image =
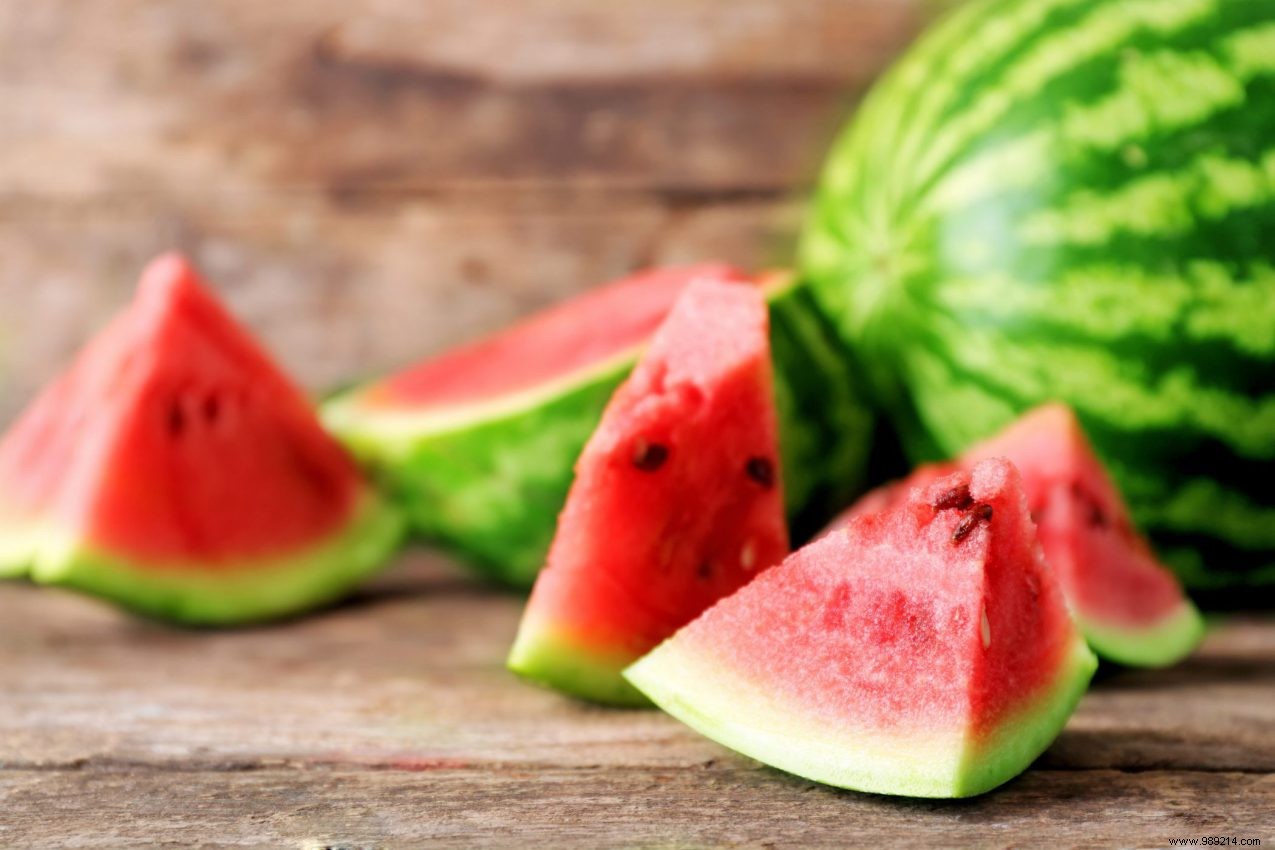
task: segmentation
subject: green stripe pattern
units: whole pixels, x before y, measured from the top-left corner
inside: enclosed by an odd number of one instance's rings
[[[1062,399],[1075,408],[1125,490],[1139,520],[1191,587],[1206,589],[1275,584],[1275,262],[1275,0],[980,0],[960,7],[920,41],[871,93],[828,160],[801,245],[801,267],[818,298],[862,361],[876,401],[891,412],[914,459],[953,455],[1041,401]]]

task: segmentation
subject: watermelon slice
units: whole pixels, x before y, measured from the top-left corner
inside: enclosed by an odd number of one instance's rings
[[[228,623],[288,614],[336,597],[384,561],[400,539],[402,521],[366,484],[350,457],[322,429],[301,393],[201,286],[194,270],[179,256],[156,259],[145,272],[134,304],[86,347],[72,367],[39,396],[0,443],[0,554],[8,573],[82,589],[152,615],[190,623]]]
[[[1092,648],[1103,657],[1126,665],[1160,667],[1180,661],[1198,645],[1203,635],[1203,621],[1171,570],[1159,563],[1146,540],[1136,530],[1121,495],[1094,452],[1073,412],[1063,404],[1048,404],[1031,411],[1001,433],[968,449],[959,462],[967,467],[987,457],[1006,457],[1018,466],[1045,555],[1057,573],[1073,613]],[[951,464],[920,467],[906,482],[887,485],[866,496],[832,525],[843,524],[851,515],[878,510],[885,503],[902,498],[909,489],[947,473]]]
[[[543,563],[572,479],[573,466],[613,392],[632,369],[642,348],[690,281],[711,280],[762,287],[769,301],[788,506],[796,534],[808,536],[861,489],[872,423],[856,392],[857,383],[807,289],[785,274],[754,278],[724,264],[708,264],[648,271],[604,286],[536,315],[511,328],[335,398],[324,407],[325,422],[405,506],[418,532],[447,546],[489,576],[519,587],[530,587]]]
[[[1068,614],[1058,582],[1041,556],[1016,470],[1004,460],[990,460],[919,489],[883,513],[865,515],[803,549],[697,619],[627,670],[626,677],[663,709],[714,740],[765,763],[823,783],[872,792],[928,797],[965,797],[988,791],[1023,771],[1056,737],[1081,697],[1097,664]]]
[[[638,705],[646,701],[620,675],[625,667],[721,597],[732,592],[787,554],[788,538],[784,515],[765,303],[756,288],[698,280],[681,297],[628,381],[619,389],[583,453],[545,570],[537,580],[509,660],[511,670],[587,700]]]
[[[1077,621],[1093,649],[1107,659],[1130,665],[1158,667],[1175,663],[1190,653],[1203,637],[1203,621],[1173,572],[1158,561],[1147,540],[1137,532],[1121,494],[1097,457],[1070,407],[1049,403],[1030,412],[994,438],[971,447],[964,456],[968,464],[993,455],[1006,456],[1019,467],[1044,551],[1057,574]]]

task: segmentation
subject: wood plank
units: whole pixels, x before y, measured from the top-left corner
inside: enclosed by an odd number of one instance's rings
[[[68,201],[33,199],[0,204],[0,418],[2,424],[71,357],[88,335],[126,302],[146,260],[173,246],[191,253],[232,307],[305,385],[317,391],[406,363],[503,325],[542,306],[644,265],[722,258],[750,266],[788,257],[787,236],[796,229],[799,205],[782,199],[684,205],[643,194],[562,191],[468,192],[434,199],[329,201],[301,192],[285,195],[227,190],[202,197]]]
[[[1275,778],[1238,773],[1084,772],[1033,771],[994,794],[968,801],[920,801],[838,792],[781,774],[714,764],[682,769],[570,770],[555,769],[476,771],[441,769],[367,771],[270,769],[238,772],[60,771],[0,772],[0,795],[7,812],[0,839],[8,847],[66,846],[224,848],[241,847],[366,848],[546,846],[556,848],[724,846],[766,848],[923,847],[1167,847],[1171,838],[1226,835],[1272,842]]]
[[[598,4],[580,0],[546,0],[502,6],[498,13],[478,14],[462,0],[424,4],[402,0],[325,0],[281,7],[247,0],[85,2],[52,0],[8,11],[0,26],[0,193],[85,195],[158,191],[175,184],[215,186],[229,179],[253,184],[427,187],[466,181],[601,179],[661,185],[785,187],[809,171],[833,121],[912,37],[929,15],[924,0],[755,0]]]
[[[0,764],[7,769],[86,767],[99,770],[138,764],[200,769],[224,766],[255,768],[281,763],[382,767],[405,763],[535,767],[690,767],[712,759],[744,770],[749,763],[654,711],[617,711],[587,706],[521,683],[502,668],[522,604],[519,597],[474,584],[442,558],[419,554],[345,606],[291,623],[237,631],[183,631],[141,621],[71,594],[12,584],[0,586]],[[1270,772],[1275,768],[1275,625],[1268,618],[1235,618],[1215,630],[1197,656],[1171,671],[1118,671],[1103,676],[1041,765],[1053,770],[1154,769]]]
[[[719,258],[746,264],[789,258],[786,242],[798,221],[788,194],[810,181],[834,125],[928,17],[932,0],[703,0],[600,5],[589,0],[533,0],[481,15],[462,0],[323,0],[283,5],[244,0],[49,0],[0,8],[0,298],[0,424],[6,421],[126,296],[145,260],[171,246],[191,251],[302,383],[316,390],[403,363],[498,326],[539,306],[645,264]]]

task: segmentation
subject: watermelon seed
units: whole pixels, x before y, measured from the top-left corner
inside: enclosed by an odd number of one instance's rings
[[[697,572],[698,577],[703,580],[707,580],[711,578],[712,574],[712,566],[710,562],[704,561],[699,566]]]
[[[172,437],[180,437],[185,429],[185,414],[179,401],[174,401],[169,407],[167,425],[169,433]]]
[[[972,504],[973,500],[967,484],[960,484],[940,494],[933,504],[935,511],[954,509],[966,509]]]
[[[1091,526],[1106,528],[1109,524],[1109,520],[1102,506],[1097,499],[1078,483],[1073,483],[1071,487],[1072,495],[1086,506],[1089,512],[1088,521]]]
[[[980,632],[984,649],[990,648],[991,636],[990,624],[985,605],[981,608],[980,625]]]
[[[756,553],[752,542],[748,541],[743,547],[740,554],[740,562],[742,567],[746,570],[751,571],[756,565]]]
[[[751,457],[745,465],[746,474],[764,488],[769,489],[774,486],[774,467],[772,462],[764,457]]]
[[[667,447],[658,443],[649,443],[644,439],[639,438],[635,445],[633,460],[634,466],[643,472],[652,472],[657,470],[666,462],[669,452]]]
[[[960,521],[953,532],[951,539],[954,544],[962,541],[970,534],[978,522],[977,518],[972,514],[966,514]]]
[[[204,418],[211,424],[215,424],[220,417],[221,409],[220,400],[216,393],[208,395],[204,400],[203,409]]]
[[[976,504],[968,513],[963,516],[953,532],[951,539],[954,544],[959,543],[967,537],[980,522],[990,521],[993,513],[991,505],[984,503]]]

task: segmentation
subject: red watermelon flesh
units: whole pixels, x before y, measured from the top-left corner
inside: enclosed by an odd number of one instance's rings
[[[132,307],[86,348],[75,364],[36,401],[0,444],[0,493],[11,517],[4,534],[24,526],[37,541],[29,563],[33,578],[82,586],[153,613],[196,622],[258,618],[313,603],[306,595],[327,596],[385,556],[400,525],[368,488],[349,456],[322,429],[302,394],[205,290],[191,267],[179,256],[165,256],[148,267]]]
[[[624,668],[722,596],[732,592],[786,555],[788,542],[777,456],[778,448],[765,303],[758,289],[705,281],[692,284],[677,303],[629,379],[617,391],[583,454],[545,567],[534,586],[509,663],[515,672],[575,695],[604,702],[631,703],[643,700],[620,676]]]
[[[944,797],[980,794],[1021,772],[1057,735],[1085,689],[1096,663],[1067,613],[1060,586],[1041,556],[1016,470],[1005,460],[990,460],[912,490],[887,510],[866,514],[793,554],[781,565],[713,607],[627,671],[626,677],[661,707],[713,739],[768,764],[827,784],[881,793]]]
[[[524,390],[595,367],[646,342],[665,317],[673,303],[689,282],[702,279],[736,282],[754,282],[750,277],[729,265],[703,264],[643,271],[574,298],[489,337],[451,351],[370,387],[364,401],[373,406],[403,406],[418,410],[434,407],[459,406]]]
[[[1136,530],[1121,495],[1094,452],[1073,412],[1062,404],[1049,404],[1031,411],[1001,433],[967,451],[958,462],[967,467],[987,457],[1006,457],[1018,466],[1045,555],[1057,573],[1074,614],[1092,647],[1105,658],[1132,665],[1163,666],[1180,660],[1198,644],[1203,632],[1201,618],[1172,572],[1157,560],[1147,541]],[[833,524],[833,528],[856,514],[880,509],[884,503],[899,499],[910,489],[951,471],[953,464],[922,467],[904,482],[888,485],[866,496]]]

